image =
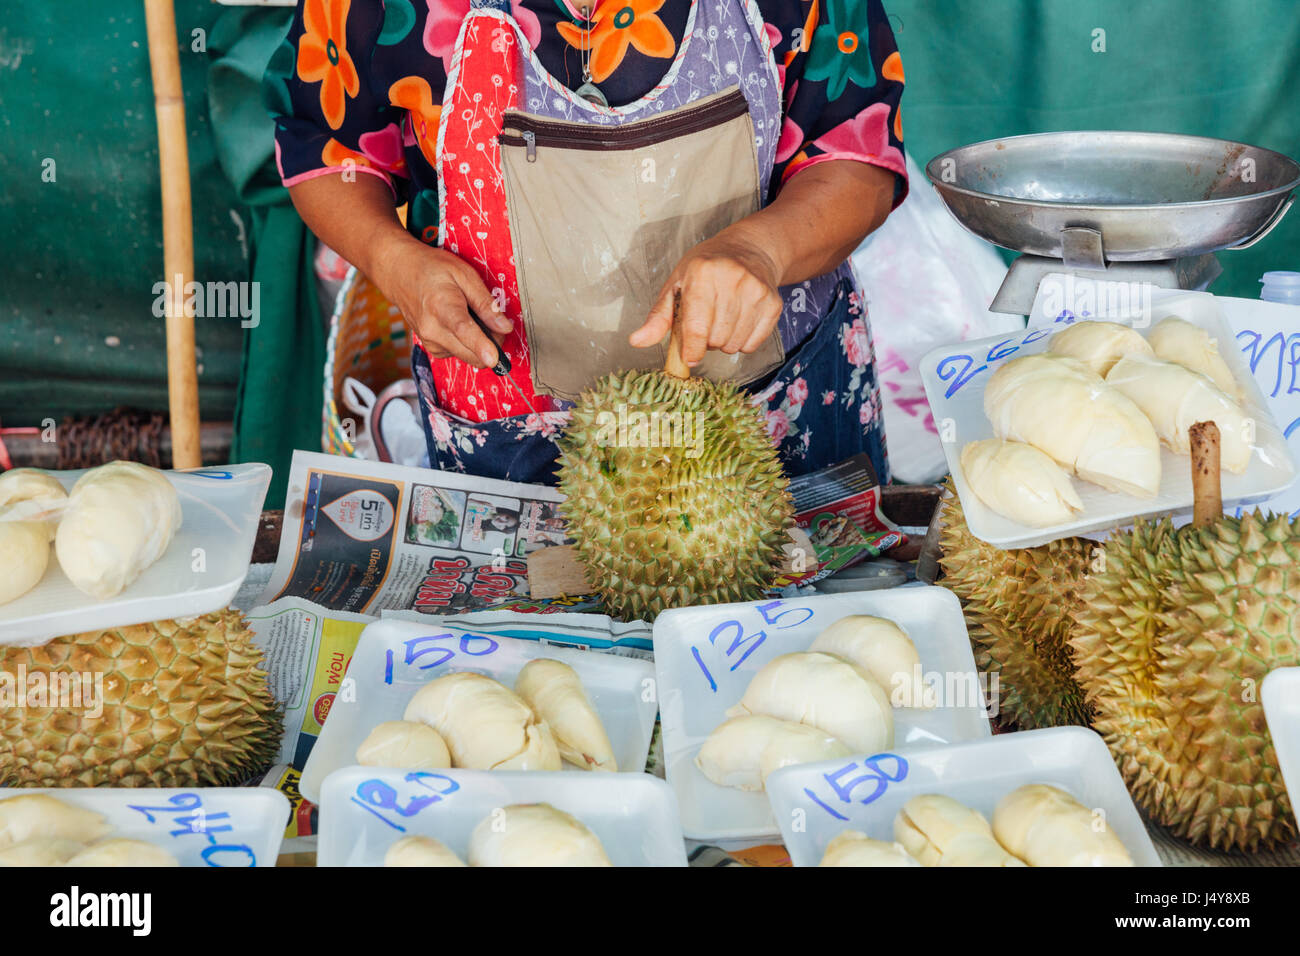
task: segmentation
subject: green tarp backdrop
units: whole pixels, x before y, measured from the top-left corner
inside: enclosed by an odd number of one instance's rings
[[[141,3],[128,0],[7,3],[0,33],[0,422],[14,426],[126,404],[162,410],[166,407],[163,325],[154,314],[155,283],[163,279],[155,123]],[[907,72],[902,122],[909,151],[922,163],[942,149],[995,136],[1075,128],[1151,129],[1239,139],[1300,157],[1300,1],[1278,0],[886,0]],[[193,188],[197,279],[259,281],[260,325],[243,329],[239,317],[198,319],[202,413],[207,420],[237,420],[236,457],[270,462],[280,474],[268,502],[278,504],[291,447],[318,448],[323,334],[310,283],[311,242],[273,174],[271,134],[259,77],[287,27],[288,9],[224,7],[200,0],[177,0]],[[1249,251],[1221,254],[1224,274],[1212,288],[1223,295],[1256,296],[1262,271],[1300,268],[1300,213],[1293,213],[1267,240]]]

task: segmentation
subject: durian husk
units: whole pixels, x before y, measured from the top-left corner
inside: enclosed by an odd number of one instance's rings
[[[754,600],[764,596],[778,575],[794,512],[786,478],[761,416],[736,385],[696,379],[682,380],[662,372],[624,372],[604,377],[575,404],[569,426],[558,442],[561,452],[558,485],[567,498],[561,506],[580,559],[607,612],[618,619],[651,619],[666,608]],[[611,431],[623,409],[627,421],[634,413],[689,416],[692,428],[699,427],[699,455],[691,455],[695,445],[637,445],[633,431],[624,436]]]
[[[1113,535],[1078,607],[1072,639],[1080,679],[1097,711],[1096,729],[1104,736],[1135,799],[1150,817],[1179,837],[1211,849],[1245,851],[1271,849],[1296,839],[1297,827],[1258,696],[1259,683],[1271,669],[1300,663],[1300,523],[1254,511],[1239,518],[1226,516],[1204,527],[1173,528],[1169,522],[1138,523],[1132,531]]]
[[[38,648],[0,648],[0,669],[16,676],[20,667],[35,673],[103,673],[103,710],[98,717],[89,716],[93,708],[18,707],[0,708],[0,785],[31,787],[167,787],[237,785],[271,765],[280,753],[281,717],[267,683],[262,651],[252,642],[252,633],[237,610],[229,609],[196,617],[105,629],[58,638]]]
[[[1068,643],[1073,609],[1078,605],[1098,544],[1084,538],[1066,537],[1035,548],[1001,550],[974,537],[968,529],[959,500],[949,478],[943,495],[940,563],[945,575],[940,582],[960,598],[979,670],[990,678],[990,692],[996,674],[997,716],[1001,725],[1024,729],[1090,723],[1093,712],[1074,676],[1073,652]]]

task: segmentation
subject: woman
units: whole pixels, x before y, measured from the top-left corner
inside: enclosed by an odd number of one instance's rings
[[[683,357],[701,376],[732,379],[750,389],[790,474],[802,474],[859,452],[869,453],[881,482],[889,478],[865,305],[845,258],[907,193],[898,105],[903,83],[901,63],[880,0],[471,0],[301,0],[292,27],[291,115],[277,117],[277,159],[294,203],[312,231],[365,273],[400,310],[419,337],[413,360],[433,467],[522,481],[550,481],[567,403],[598,375],[620,369],[661,367],[677,295]],[[500,343],[511,370],[503,376],[496,345]],[[394,211],[407,204],[405,227]]]

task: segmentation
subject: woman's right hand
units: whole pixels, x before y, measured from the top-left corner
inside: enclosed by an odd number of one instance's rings
[[[503,336],[514,328],[474,269],[454,254],[426,245],[405,231],[394,210],[392,191],[378,175],[354,175],[350,179],[335,175],[315,177],[289,187],[290,197],[305,222],[319,238],[363,272],[401,312],[407,323],[416,331],[429,354],[435,358],[454,357],[480,368],[492,368],[497,362],[497,349],[468,313],[471,308],[496,335]]]
[[[416,332],[429,355],[434,358],[454,357],[476,367],[491,368],[497,363],[497,349],[470,315],[471,308],[500,339],[513,330],[513,324],[500,310],[495,299],[472,266],[450,252],[427,245],[403,232],[385,237],[385,247],[373,257],[372,278]]]

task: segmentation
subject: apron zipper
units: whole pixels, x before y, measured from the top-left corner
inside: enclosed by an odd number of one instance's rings
[[[578,149],[605,150],[631,149],[654,144],[723,124],[747,112],[748,104],[740,87],[734,87],[732,91],[698,106],[682,108],[664,116],[609,127],[544,119],[516,111],[507,111],[503,120],[503,131],[497,138],[501,145],[526,146],[528,162],[535,162],[537,146],[544,145]]]

